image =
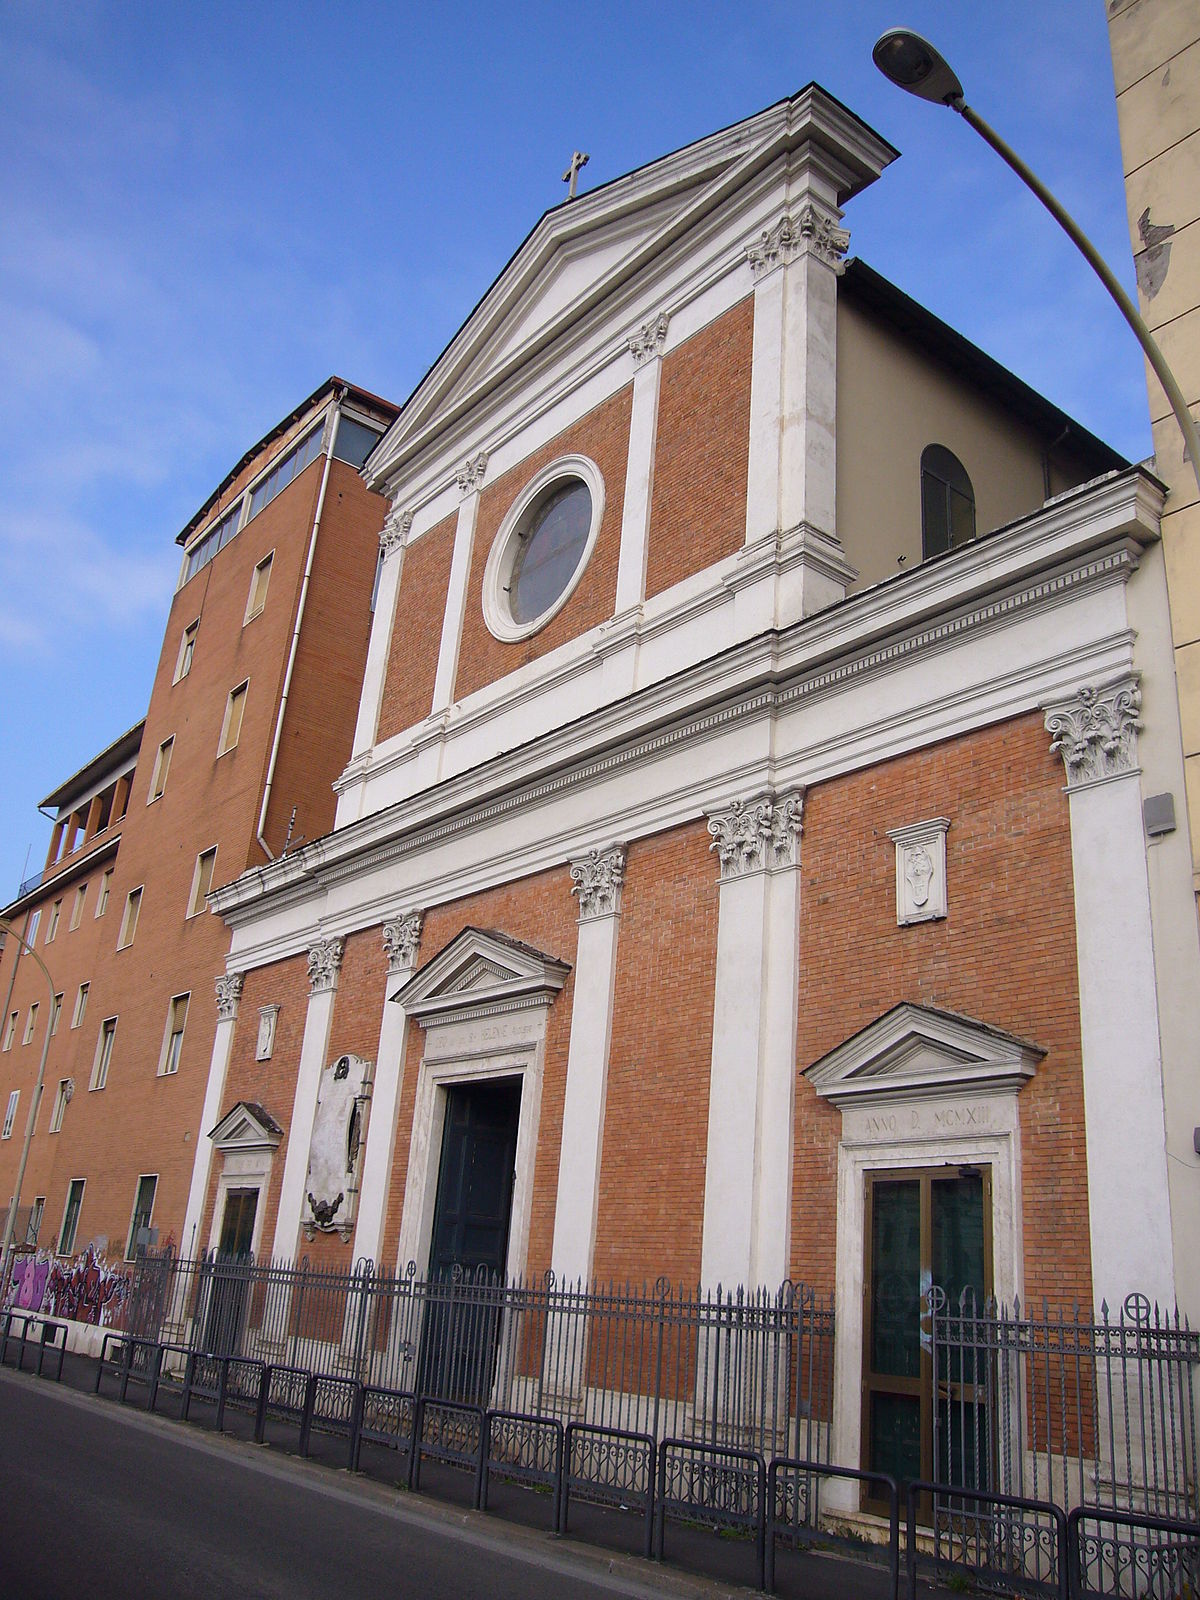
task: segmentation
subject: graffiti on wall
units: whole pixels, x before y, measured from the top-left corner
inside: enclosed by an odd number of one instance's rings
[[[132,1272],[111,1266],[90,1244],[83,1254],[71,1262],[64,1264],[45,1252],[15,1258],[3,1301],[3,1309],[17,1307],[99,1326],[111,1326],[129,1298],[132,1285]]]

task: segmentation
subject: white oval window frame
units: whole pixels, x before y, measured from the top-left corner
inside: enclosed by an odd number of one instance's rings
[[[506,514],[494,539],[484,571],[482,601],[485,624],[494,637],[503,642],[517,642],[532,635],[547,625],[571,598],[587,567],[596,543],[603,516],[605,495],[603,477],[595,462],[583,455],[571,454],[556,459],[538,472],[524,487]],[[570,579],[552,605],[528,622],[519,624],[511,615],[506,588],[510,581],[517,551],[517,534],[522,518],[534,501],[558,480],[575,477],[585,483],[591,498],[591,520],[583,549]]]

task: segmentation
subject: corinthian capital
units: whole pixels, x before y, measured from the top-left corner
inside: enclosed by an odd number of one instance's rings
[[[1132,675],[1102,686],[1081,688],[1071,699],[1046,707],[1045,727],[1051,735],[1051,752],[1061,755],[1066,770],[1068,790],[1078,790],[1137,769],[1136,735],[1140,725],[1141,695],[1136,676]]]
[[[307,963],[310,991],[314,995],[331,989],[335,986],[344,948],[344,939],[336,937],[317,940],[308,950]]]
[[[668,330],[669,320],[667,314],[663,313],[644,324],[629,338],[628,342],[635,368],[662,354]]]
[[[386,518],[380,536],[380,548],[385,559],[396,550],[403,548],[411,528],[413,520],[413,511],[399,509],[394,506]]]
[[[717,850],[722,881],[769,868],[796,866],[798,859],[798,843],[802,832],[803,792],[798,790],[778,797],[768,795],[748,802],[737,801],[709,815],[707,826],[712,839],[710,850]]]
[[[382,929],[382,939],[390,973],[410,970],[415,966],[423,919],[423,913],[416,911],[403,917],[385,922]]]
[[[746,254],[755,280],[805,254],[811,254],[839,273],[849,244],[849,232],[838,225],[839,213],[818,206],[809,201],[794,216],[786,214],[771,228],[764,231],[756,242],[747,248]]]
[[[456,481],[461,494],[465,497],[479,488],[485,474],[488,460],[487,452],[482,450],[471,457],[456,470]]]
[[[578,896],[581,920],[619,912],[625,861],[625,850],[623,846],[616,846],[606,850],[594,849],[583,858],[571,864],[572,894]]]
[[[236,1019],[245,976],[241,973],[235,972],[221,975],[215,979],[215,991],[218,1021],[231,1021]]]

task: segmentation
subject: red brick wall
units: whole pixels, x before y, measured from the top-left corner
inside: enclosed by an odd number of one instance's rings
[[[380,742],[423,720],[431,710],[453,550],[457,517],[452,515],[405,548],[376,737]]]
[[[350,758],[371,625],[370,601],[386,504],[382,497],[367,490],[353,467],[337,460],[331,462],[318,540],[282,730],[264,836],[275,855],[282,853],[295,808],[294,839],[314,840],[331,831],[336,802],[332,786]]]
[[[620,931],[594,1266],[596,1279],[654,1280],[661,1274],[693,1286],[699,1278],[711,1059],[719,877],[705,823],[698,822],[657,837],[634,842],[628,849]]]
[[[1026,1296],[1091,1303],[1084,1116],[1069,820],[1060,761],[1051,756],[1040,716],[1029,715],[815,787],[806,798],[803,840],[798,1054],[802,1069],[900,1001],[937,1005],[1027,1037],[1048,1051],[1033,1079],[1020,1091]],[[792,1276],[830,1289],[834,1276],[837,1150],[841,1117],[799,1077],[797,1090],[792,1223]],[[900,928],[895,921],[895,852],[886,830],[940,814],[952,819],[947,838],[948,918]]]
[[[740,549],[745,539],[754,298],[748,297],[665,356],[662,367],[647,563],[646,594],[652,596]]]
[[[284,1136],[274,1155],[268,1192],[259,1199],[262,1216],[260,1253],[265,1256],[272,1252],[282,1178],[292,1121],[295,1087],[309,999],[306,955],[301,954],[246,972],[223,1097],[218,1112],[218,1121],[240,1100],[260,1104],[284,1130]],[[272,1059],[266,1062],[255,1061],[260,1006],[279,1005]],[[201,1249],[208,1246],[218,1179],[223,1169],[222,1157],[216,1153],[212,1163],[208,1193],[197,1244]],[[204,1128],[200,1137],[206,1137],[212,1129]]]
[[[566,866],[428,910],[424,919],[419,959],[422,967],[467,926],[494,929],[574,965],[577,942],[577,904],[571,893],[569,870]],[[543,1083],[526,1272],[537,1276],[550,1265],[573,992],[573,972],[549,1010],[546,1030]],[[386,1264],[395,1264],[412,1128],[417,1080],[424,1043],[423,1031],[412,1021],[408,1027],[393,1167],[385,1217],[381,1260]]]
[[[633,386],[627,386],[483,490],[478,511],[455,691],[458,700],[597,626],[612,616],[615,601]],[[498,528],[521,490],[539,470],[567,452],[587,455],[599,466],[605,485],[603,518],[594,550],[574,592],[559,613],[541,630],[517,643],[501,643],[488,630],[482,612],[482,585],[485,565]]]

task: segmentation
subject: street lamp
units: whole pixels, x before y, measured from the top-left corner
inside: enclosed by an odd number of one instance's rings
[[[13,1231],[35,1124],[43,1092],[46,1065],[54,1020],[54,1007],[56,994],[52,977],[44,962],[30,943],[20,935],[7,919],[0,917],[0,930],[16,939],[17,943],[32,957],[45,976],[49,985],[51,998],[46,1021],[46,1031],[38,1069],[38,1073],[29,1112],[13,1195],[5,1224],[2,1244],[0,1248],[0,1298],[7,1291]]]
[[[929,42],[910,30],[894,29],[885,32],[875,43],[872,54],[877,67],[896,86],[923,99],[946,105],[958,113],[1027,185],[1066,232],[1100,278],[1139,341],[1173,408],[1200,491],[1200,437],[1178,384],[1161,351],[1134,304],[1090,240],[1026,164],[965,101],[963,88],[952,68]]]

